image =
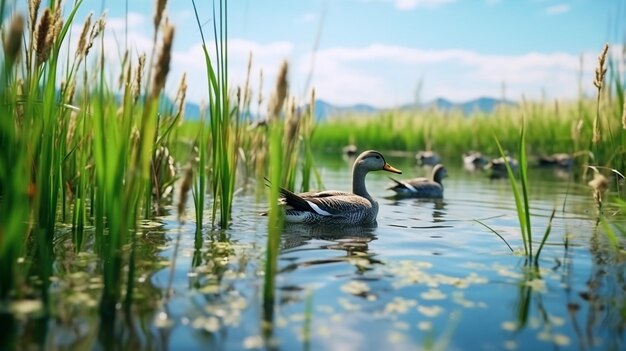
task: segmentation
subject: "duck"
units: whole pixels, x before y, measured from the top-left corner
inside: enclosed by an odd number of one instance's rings
[[[487,165],[483,168],[490,171],[489,178],[500,178],[507,177],[507,171],[505,163],[505,159],[508,162],[511,169],[515,174],[518,169],[518,161],[514,158],[507,155],[506,158],[501,157],[495,158],[490,160]]]
[[[439,155],[436,152],[428,150],[430,151],[420,151],[416,153],[416,159],[418,164],[424,166],[433,166],[439,163],[441,159]]]
[[[386,162],[382,154],[374,150],[363,151],[355,160],[352,169],[352,192],[329,190],[318,192],[295,193],[284,188],[280,188],[281,197],[280,201],[285,211],[285,222],[290,223],[317,224],[347,224],[352,225],[375,224],[378,212],[378,204],[368,192],[365,183],[365,177],[369,172],[382,170],[398,174],[403,173]]]
[[[545,167],[556,167],[566,169],[570,169],[573,165],[574,161],[573,156],[567,153],[557,153],[550,155],[540,155],[538,159],[538,165]]]
[[[473,171],[478,169],[482,169],[488,162],[488,160],[481,152],[472,150],[471,151],[465,152],[462,156],[464,168],[469,171]]]
[[[353,144],[350,144],[343,147],[342,150],[343,155],[348,157],[352,157],[356,156],[358,151],[357,146]]]
[[[443,193],[444,189],[442,181],[448,174],[447,170],[443,164],[436,164],[432,170],[430,178],[420,177],[402,181],[394,179],[393,177],[389,177],[395,184],[387,188],[396,192],[396,196],[420,198],[443,198]]]

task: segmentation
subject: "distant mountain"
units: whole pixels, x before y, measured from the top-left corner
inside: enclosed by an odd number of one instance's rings
[[[401,110],[426,110],[434,108],[441,111],[452,111],[456,110],[460,111],[465,115],[470,115],[477,112],[488,113],[492,112],[499,105],[515,106],[515,102],[488,97],[481,97],[469,101],[458,103],[453,102],[444,98],[438,98],[426,103],[420,104],[409,104],[398,107]],[[369,115],[390,110],[399,109],[377,108],[367,104],[341,105],[335,105],[323,100],[315,100],[315,117],[316,121],[323,121],[333,117],[342,117],[350,115]],[[189,120],[195,120],[199,119],[200,113],[200,108],[198,104],[187,102],[185,106],[185,118]],[[166,99],[162,99],[161,108],[166,110],[174,108],[172,100]],[[300,108],[304,111],[308,110],[308,103]]]
[[[498,105],[505,105],[512,106],[516,104],[512,101],[497,99],[489,97],[481,97],[479,98],[459,103],[455,103],[449,100],[443,98],[439,98],[427,103],[419,105],[413,104],[405,105],[401,107],[402,110],[419,109],[430,109],[435,108],[442,111],[447,111],[460,110],[466,115],[470,115],[477,112],[488,113],[492,112]]]
[[[327,119],[329,117],[337,117],[345,115],[360,115],[371,114],[375,113],[379,111],[378,109],[372,106],[365,104],[358,104],[347,106],[339,106],[331,104],[323,100],[315,100],[315,119],[318,121]],[[302,108],[304,109],[308,109],[308,104]]]

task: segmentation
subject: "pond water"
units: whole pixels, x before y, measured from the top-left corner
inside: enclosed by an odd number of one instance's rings
[[[597,208],[587,187],[556,177],[551,170],[530,169],[531,207],[535,250],[555,208],[552,230],[536,267],[526,263],[513,198],[508,180],[490,180],[482,173],[469,173],[450,165],[443,201],[390,200],[388,172],[372,172],[367,177],[368,190],[380,203],[377,227],[331,227],[290,225],[283,229],[273,328],[270,333],[261,328],[264,258],[268,224],[267,217],[257,215],[268,205],[254,190],[241,192],[235,199],[232,227],[224,231],[206,230],[201,250],[195,250],[193,212],[189,206],[188,221],[180,225],[172,207],[169,214],[147,223],[139,235],[137,300],[132,317],[103,326],[98,316],[98,299],[102,283],[94,253],[73,253],[70,247],[71,235],[61,234],[57,247],[56,279],[53,283],[51,298],[55,311],[53,319],[26,313],[4,329],[4,339],[13,341],[18,349],[44,348],[70,350],[99,349],[170,350],[233,350],[256,349],[291,350],[406,350],[425,349],[456,350],[625,350],[626,317],[626,261],[612,250],[597,225]],[[329,158],[318,161],[326,189],[351,189],[350,162]],[[426,175],[410,158],[387,158],[390,163],[405,172],[400,178]],[[513,253],[499,237],[475,220],[479,220],[499,233],[513,247]]]

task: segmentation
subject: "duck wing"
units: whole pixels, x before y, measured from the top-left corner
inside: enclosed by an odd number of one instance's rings
[[[371,208],[372,204],[366,199],[360,196],[348,192],[336,191],[310,192],[297,194],[281,187],[281,194],[283,197],[283,202],[287,205],[289,210],[310,212],[324,216],[339,216],[343,217],[347,214],[353,212]]]
[[[416,178],[405,181],[401,181],[393,178],[394,177],[389,177],[395,184],[387,188],[397,192],[416,192],[418,188],[422,187],[424,184],[430,181],[426,178]]]

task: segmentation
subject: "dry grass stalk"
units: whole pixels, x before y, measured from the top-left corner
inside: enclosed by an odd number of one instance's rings
[[[257,99],[257,112],[259,115],[261,110],[260,108],[264,100],[262,93],[263,89],[262,90],[263,84],[263,70],[260,70],[259,77],[259,89]]]
[[[153,20],[155,31],[156,32],[157,32],[163,17],[163,13],[164,13],[167,2],[166,0],[156,0],[156,5],[155,14]]]
[[[604,84],[604,80],[607,70],[606,65],[605,65],[609,47],[608,43],[604,46],[603,50],[598,57],[598,66],[596,67],[595,74],[594,86],[600,91]]]
[[[598,64],[595,71],[595,78],[593,83],[597,90],[597,104],[596,117],[593,124],[593,135],[592,140],[595,145],[600,141],[600,123],[599,119],[600,111],[600,103],[601,95],[604,84],[604,80],[607,70],[606,65],[605,65],[609,47],[606,43],[604,47],[598,58]]]
[[[250,80],[252,64],[252,52],[250,52],[248,61],[247,70],[244,86],[243,91],[243,97],[242,104],[240,110],[248,110],[250,105],[251,97]]]
[[[118,78],[118,85],[121,90],[124,90],[125,85],[130,83],[131,70],[131,66],[129,62],[128,63],[129,56],[129,52],[130,51],[126,50],[123,57],[121,64],[121,69],[122,67],[120,74]]]
[[[48,60],[51,50],[53,42],[54,34],[54,29],[53,16],[49,8],[46,8],[39,21],[37,25],[36,34],[36,43],[35,47],[36,57],[36,62],[37,66],[38,66]]]
[[[87,18],[84,23],[83,28],[80,35],[76,52],[75,57],[80,60],[85,57],[89,31],[91,27],[93,12],[90,12]]]
[[[288,84],[287,80],[288,70],[288,65],[287,61],[283,61],[279,71],[278,77],[274,93],[270,101],[269,106],[269,118],[271,119],[279,117],[285,101],[287,96]]]
[[[133,92],[132,90],[134,104],[135,102],[136,104],[138,100],[141,93],[142,82],[143,78],[143,71],[145,66],[146,58],[146,54],[144,53],[139,57],[137,69],[135,73],[135,83],[133,86]]]
[[[86,57],[92,47],[95,40],[104,30],[106,23],[106,14],[102,14],[101,16],[96,23],[92,26],[87,44],[84,50],[84,57]]]
[[[8,62],[12,64],[18,60],[21,48],[22,38],[23,33],[24,29],[24,19],[22,15],[16,14],[13,18],[10,24],[9,30],[3,44],[4,44],[4,50],[5,58]]]
[[[181,79],[181,81],[176,95],[177,107],[177,111],[175,115],[177,119],[178,118],[184,115],[184,111],[186,96],[187,86],[188,88],[186,81],[186,73],[184,73]],[[182,120],[181,118],[181,122],[182,124]]]
[[[174,35],[174,27],[170,25],[166,25],[164,29],[163,40],[163,45],[159,53],[155,68],[155,72],[151,92],[151,98],[157,98],[165,85],[166,79],[169,72],[170,66],[172,44]]]
[[[286,140],[287,145],[292,146],[290,145],[295,145],[298,134],[300,122],[300,119],[296,109],[296,103],[295,98],[292,97],[292,100],[290,104],[289,109],[288,118],[286,119],[285,134],[287,139]]]

